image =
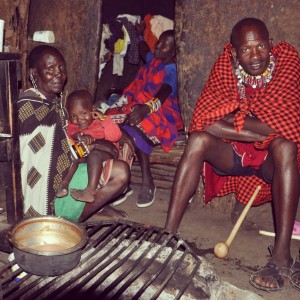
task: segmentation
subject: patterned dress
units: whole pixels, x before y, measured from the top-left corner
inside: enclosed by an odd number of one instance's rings
[[[70,149],[63,129],[64,123],[64,117],[61,104],[61,100],[58,98],[52,101],[47,100],[43,94],[33,89],[29,89],[20,95],[18,103],[19,132],[20,136],[20,153],[22,166],[21,168],[22,188],[24,200],[24,216],[47,215],[52,213],[52,203],[55,197],[55,193],[60,185],[62,179],[66,174],[71,164],[72,159]]]

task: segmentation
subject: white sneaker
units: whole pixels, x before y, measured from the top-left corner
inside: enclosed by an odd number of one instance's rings
[[[129,186],[125,192],[118,197],[115,201],[111,203],[112,206],[116,206],[122,203],[127,200],[128,197],[133,194],[133,191],[130,186]]]

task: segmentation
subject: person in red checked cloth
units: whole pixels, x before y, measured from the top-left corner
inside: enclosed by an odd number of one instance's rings
[[[123,94],[114,105],[118,109],[109,109],[104,113],[110,116],[118,123],[122,123],[122,130],[124,134],[131,138],[135,147],[136,154],[142,171],[142,182],[136,205],[142,208],[150,206],[155,200],[155,195],[156,189],[150,167],[150,156],[154,147],[160,145],[166,153],[172,148],[178,137],[178,131],[183,129],[183,124],[180,111],[179,102],[177,94],[177,75],[175,59],[175,39],[173,29],[162,32],[152,54],[147,43],[143,40],[143,36],[140,36],[139,47],[139,53],[145,64],[141,67],[132,83],[123,90]],[[142,33],[146,24],[142,22],[136,24],[138,32]],[[123,114],[123,119],[119,117]]]
[[[258,185],[262,187],[253,205],[260,205],[268,201],[273,200],[276,235],[276,239],[271,259],[264,268],[251,275],[250,283],[257,288],[269,291],[281,289],[284,283],[284,275],[296,270],[299,284],[300,280],[299,269],[299,262],[294,263],[290,251],[291,237],[299,200],[300,138],[299,86],[300,82],[300,62],[298,54],[294,47],[285,42],[281,42],[274,47],[265,23],[256,18],[244,18],[233,27],[231,35],[231,43],[226,45],[224,51],[215,63],[208,80],[197,102],[189,129],[190,135],[184,152],[176,172],[165,228],[173,233],[177,230],[190,199],[196,190],[201,175],[203,175],[205,187],[205,203],[214,197],[234,193],[239,202],[246,204]]]

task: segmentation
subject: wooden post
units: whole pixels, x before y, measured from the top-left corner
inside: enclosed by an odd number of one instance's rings
[[[19,26],[18,30],[19,36],[19,48],[21,56],[22,78],[22,89],[25,90],[27,85],[27,71],[26,64],[27,60],[28,42],[28,30],[27,32],[28,24],[28,14],[30,2],[30,0],[20,0],[18,8],[19,8],[20,18]]]

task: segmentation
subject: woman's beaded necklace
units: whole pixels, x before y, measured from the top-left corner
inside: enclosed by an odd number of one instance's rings
[[[270,82],[272,78],[272,74],[275,68],[275,59],[273,55],[271,53],[270,57],[270,61],[268,66],[266,70],[261,75],[253,76],[245,72],[243,68],[239,63],[239,65],[235,71],[235,74],[238,80],[237,87],[238,85],[238,91],[242,99],[246,97],[245,92],[245,88],[246,86],[250,86],[255,89],[258,88],[264,87]]]

